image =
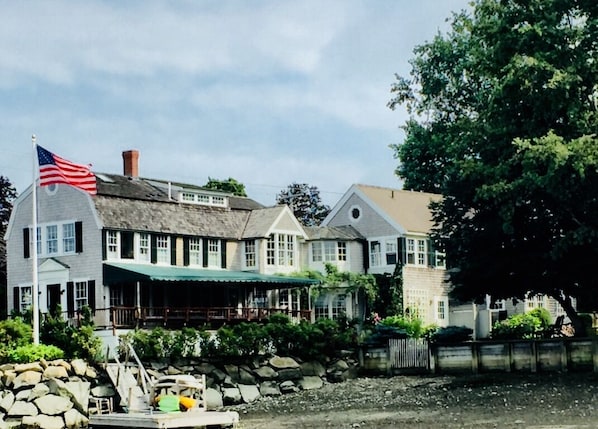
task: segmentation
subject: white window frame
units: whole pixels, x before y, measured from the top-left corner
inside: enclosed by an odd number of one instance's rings
[[[89,290],[87,281],[74,281],[74,303],[75,311],[80,311],[84,307],[88,305],[89,301]]]
[[[266,265],[270,266],[287,267],[291,267],[295,266],[296,236],[291,234],[273,233],[268,238],[266,242]]]
[[[449,320],[449,301],[447,296],[434,296],[434,319],[436,324],[441,327],[445,327],[448,326]]]
[[[398,252],[397,239],[395,238],[393,239],[389,239],[385,240],[385,261],[386,265],[395,265],[398,261]],[[391,254],[394,254],[395,261],[390,263],[388,261]]]
[[[244,253],[245,257],[244,258],[245,268],[252,269],[257,267],[257,245],[256,240],[245,240],[244,243]]]
[[[32,309],[33,288],[32,285],[19,285],[19,308],[14,310],[18,311],[22,314],[26,313],[27,311]]]
[[[148,233],[136,233],[135,236],[135,259],[140,262],[144,262],[151,263],[151,235]]]
[[[378,240],[377,240],[370,241],[369,247],[370,249],[370,263],[371,267],[378,267],[382,265],[381,263],[382,249],[381,242]]]
[[[120,259],[120,235],[118,231],[108,230],[106,233],[106,255],[108,260],[115,260]]]
[[[156,264],[163,265],[171,265],[171,243],[170,236],[162,234],[156,236]]]
[[[208,268],[221,268],[221,241],[218,239],[208,239],[207,243],[208,255]]]
[[[37,251],[38,257],[48,257],[68,255],[72,255],[76,253],[76,229],[74,220],[68,220],[59,222],[47,223],[38,224],[35,237],[37,244]],[[34,239],[32,225],[29,228],[29,248],[32,252]]]
[[[76,239],[75,222],[67,223],[62,224],[62,238],[63,254],[71,254],[75,253],[76,249]]]
[[[259,288],[254,288],[253,292],[252,293],[252,304],[253,308],[267,308],[269,303],[268,293],[267,290]]]
[[[415,238],[411,237],[406,239],[406,261],[408,265],[423,266],[427,266],[428,261],[427,252],[427,246],[428,248],[427,240],[423,238]]]
[[[188,241],[189,266],[203,266],[203,240],[199,237],[192,237]]]

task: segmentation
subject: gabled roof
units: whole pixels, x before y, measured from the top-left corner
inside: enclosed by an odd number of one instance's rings
[[[360,240],[365,238],[352,226],[328,226],[306,227],[304,229],[310,241],[317,240]]]
[[[429,233],[434,224],[429,206],[431,201],[441,201],[441,195],[436,194],[403,190],[359,184],[355,186],[370,202],[409,232],[424,233]]]
[[[296,219],[290,209],[285,205],[279,205],[251,211],[249,218],[242,237],[246,239],[255,238],[264,238],[269,236],[272,232],[285,230],[288,231],[295,231],[305,237],[304,228]]]

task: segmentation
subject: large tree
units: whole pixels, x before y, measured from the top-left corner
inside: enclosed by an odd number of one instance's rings
[[[593,266],[598,259],[598,142],[595,134],[598,128],[598,3],[594,0],[476,0],[471,13],[463,12],[453,15],[450,32],[416,48],[410,78],[398,76],[392,88],[394,95],[389,104],[391,108],[406,107],[411,116],[404,127],[406,135],[404,143],[393,147],[400,162],[397,173],[404,181],[406,188],[442,193],[445,198],[433,207],[436,222],[435,237],[445,248],[455,297],[477,299],[489,294],[496,298],[524,298],[528,293],[550,295],[562,305],[579,333],[583,332],[581,321],[572,305],[571,298],[581,300],[598,292],[598,283]]]
[[[319,191],[317,187],[309,185],[305,183],[291,183],[287,188],[282,190],[276,197],[277,204],[284,204],[288,205],[295,215],[298,220],[305,226],[318,226],[330,212],[330,207],[322,203]]]
[[[0,176],[0,300],[3,304],[6,298],[7,275],[6,252],[6,244],[4,240],[4,237],[9,220],[13,205],[11,204],[17,195],[16,190],[9,180],[9,179],[3,176]],[[5,316],[4,311],[7,308],[5,304],[0,311],[2,317]]]

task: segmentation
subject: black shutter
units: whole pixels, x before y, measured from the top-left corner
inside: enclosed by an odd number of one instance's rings
[[[436,254],[434,245],[433,240],[429,239],[427,240],[428,258],[428,264],[431,268],[436,266]]]
[[[74,283],[72,282],[67,282],[67,311],[68,317],[74,317],[75,315],[74,290]]]
[[[406,238],[404,237],[399,237],[398,240],[398,253],[399,253],[398,257],[398,261],[401,265],[405,265],[406,263]]]
[[[106,238],[107,232],[106,230],[102,230],[102,260],[107,260],[107,247]]]
[[[185,266],[189,266],[190,262],[190,249],[189,251],[190,238],[188,237],[184,237],[183,240],[183,265]]]
[[[151,236],[151,244],[150,257],[151,263],[156,263],[157,261],[157,238],[153,233]]]
[[[13,290],[13,312],[17,314],[20,313],[20,288],[18,287],[14,287]]]
[[[366,274],[370,266],[369,263],[369,244],[367,240],[362,241],[363,251],[363,263]]]
[[[226,269],[227,267],[227,253],[226,249],[227,245],[227,241],[223,239],[220,243],[221,243],[221,268]]]
[[[75,221],[75,249],[76,253],[82,253],[83,251],[83,236],[82,223],[81,221],[77,221],[76,223]]]
[[[171,265],[177,265],[176,258],[176,250],[177,238],[175,235],[171,235],[170,238],[170,245],[171,257],[170,259]]]
[[[203,259],[203,267],[207,267],[208,265],[208,241],[207,239],[203,239],[202,241]]]
[[[23,228],[23,254],[25,259],[31,258],[30,257],[30,229],[28,228]]]
[[[95,280],[89,280],[88,283],[88,304],[93,314],[94,312],[95,314],[96,305],[95,284]]]

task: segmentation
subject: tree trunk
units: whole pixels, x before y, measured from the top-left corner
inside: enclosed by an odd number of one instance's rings
[[[572,304],[571,297],[562,295],[553,297],[557,300],[564,310],[569,318],[574,329],[574,337],[585,337],[587,334],[585,325],[582,318],[581,318]]]

